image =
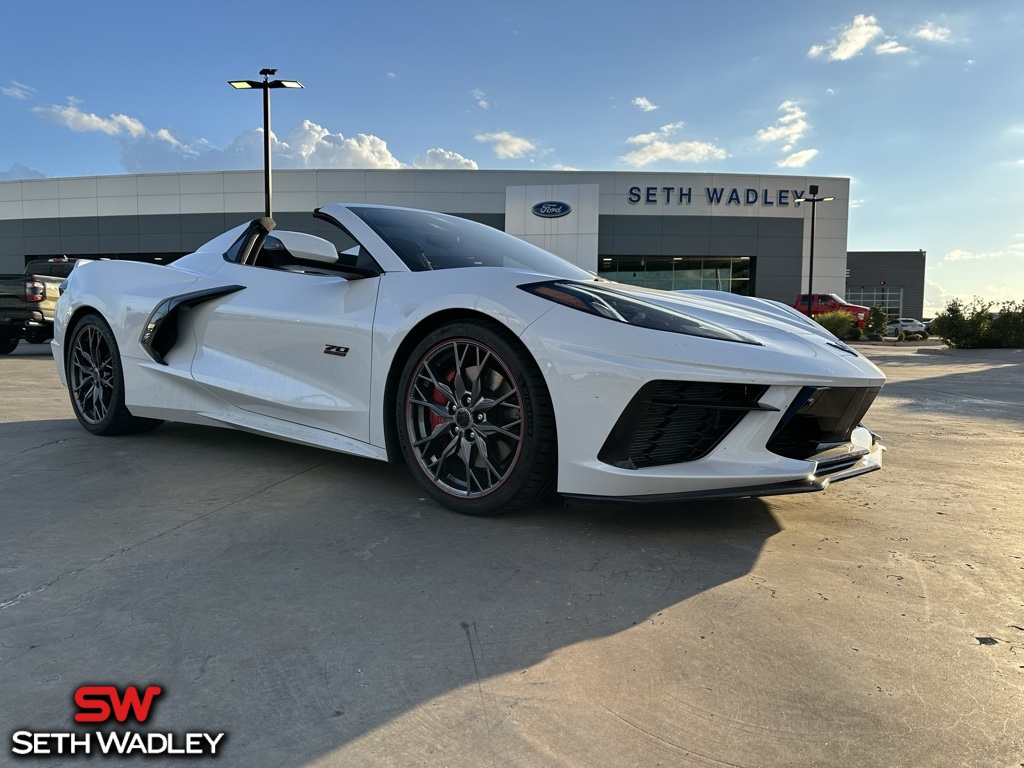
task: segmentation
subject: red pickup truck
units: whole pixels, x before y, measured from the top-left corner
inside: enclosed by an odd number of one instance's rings
[[[828,294],[800,294],[792,306],[802,313],[813,317],[828,312],[843,311],[853,316],[857,326],[864,329],[870,308],[849,303],[835,294]],[[808,298],[812,299],[809,305]]]

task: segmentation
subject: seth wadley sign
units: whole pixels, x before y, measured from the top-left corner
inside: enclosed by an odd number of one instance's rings
[[[705,202],[709,206],[746,206],[759,205],[763,206],[800,207],[800,203],[795,201],[804,196],[804,190],[785,189],[751,188],[705,187],[694,192],[693,188],[688,186],[649,186],[645,187],[631,186],[628,192],[627,199],[630,204],[659,205],[690,205],[696,200]]]

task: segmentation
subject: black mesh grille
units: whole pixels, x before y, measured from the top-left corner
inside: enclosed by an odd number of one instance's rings
[[[785,414],[767,446],[772,452],[786,457],[803,459],[814,455],[831,445],[848,442],[853,429],[860,423],[879,391],[881,387],[839,388],[821,388],[805,387],[799,394]]]
[[[656,381],[643,386],[623,412],[598,455],[600,461],[620,467],[633,469],[692,461],[706,456],[739,422],[746,412],[761,409],[757,402],[766,390],[766,386],[696,382]]]

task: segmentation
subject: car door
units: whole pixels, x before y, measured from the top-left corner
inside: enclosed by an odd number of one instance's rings
[[[192,377],[228,402],[248,412],[324,430],[368,443],[372,329],[380,278],[288,271],[225,261],[216,277],[245,287],[213,305],[203,305],[193,310],[192,322],[196,338],[196,352],[192,365]]]

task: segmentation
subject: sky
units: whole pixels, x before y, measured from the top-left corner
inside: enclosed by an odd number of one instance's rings
[[[567,0],[396,0],[275,3],[233,0],[8,2],[4,2],[5,41],[0,51],[0,179],[262,168],[262,104],[258,94],[232,90],[227,80],[256,79],[264,66],[278,68],[278,78],[302,81],[305,90],[273,91],[274,168],[436,168],[693,172],[850,177],[849,250],[927,251],[925,316],[937,314],[950,298],[1024,301],[1024,3],[1019,0],[918,0],[803,3]]]

